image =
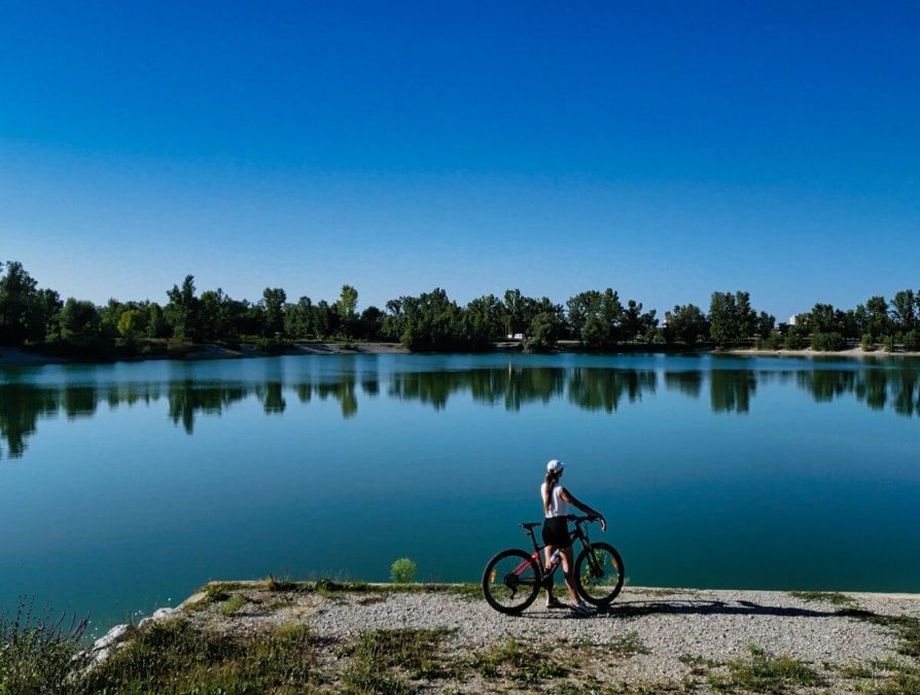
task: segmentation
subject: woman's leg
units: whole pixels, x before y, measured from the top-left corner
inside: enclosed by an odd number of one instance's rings
[[[548,572],[551,567],[551,560],[554,550],[554,546],[550,545],[546,545],[544,548],[544,571]],[[546,585],[547,601],[550,602],[553,600],[552,589],[552,582]]]
[[[572,545],[561,551],[561,559],[563,566],[565,582],[569,591],[572,601],[576,604],[580,603],[580,599],[575,588],[573,569],[572,550]]]

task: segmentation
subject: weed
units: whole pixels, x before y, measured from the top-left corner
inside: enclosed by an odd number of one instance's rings
[[[12,617],[0,616],[0,693],[67,693],[66,678],[71,669],[81,665],[79,658],[76,662],[80,641],[88,625],[88,620],[78,620],[75,616],[68,621],[64,615],[55,619],[50,613],[34,614],[32,602],[22,600]]]
[[[487,678],[496,678],[505,676],[515,681],[533,684],[549,678],[565,677],[569,671],[549,653],[542,653],[513,638],[508,638],[505,642],[474,654],[470,661],[470,666]]]
[[[236,593],[231,595],[228,599],[219,604],[218,608],[221,614],[228,617],[234,614],[248,602],[246,598],[238,593]]]
[[[107,692],[209,692],[247,693],[266,692],[304,693],[314,692],[319,681],[316,671],[316,640],[305,625],[286,626],[268,634],[262,633],[236,637],[197,629],[184,619],[151,624],[139,631],[135,638],[82,678],[70,691],[79,694]]]
[[[621,635],[615,635],[605,646],[605,651],[611,655],[623,657],[631,657],[640,654],[647,654],[651,653],[647,646],[639,639],[638,633],[634,631]]]
[[[360,597],[357,601],[358,604],[364,606],[371,605],[384,602],[387,600],[387,595],[380,593],[382,594],[372,594],[365,596]]]
[[[277,578],[270,573],[266,581],[266,588],[272,592],[288,592],[297,591],[299,585],[289,577]]]
[[[343,675],[345,691],[351,693],[389,693],[398,694],[410,692],[410,688],[401,675],[393,670],[397,667],[412,679],[429,679],[445,678],[452,675],[440,653],[440,646],[444,638],[449,634],[447,630],[397,629],[393,630],[378,630],[362,634],[348,649],[352,657],[352,663]]]
[[[683,654],[678,658],[681,663],[690,667],[693,672],[699,675],[709,669],[713,669],[722,666],[722,663],[699,655]]]
[[[762,693],[784,693],[795,686],[821,686],[827,683],[820,674],[805,663],[785,655],[771,656],[758,646],[750,645],[750,659],[740,659],[728,661],[725,665],[728,670],[728,674],[710,673],[708,677],[709,683],[714,689],[725,692],[744,690]]]
[[[241,584],[237,582],[209,582],[203,589],[205,596],[205,601],[209,603],[215,603],[225,601],[230,597],[230,592],[237,590],[241,588]]]
[[[842,593],[838,592],[804,591],[792,591],[788,594],[794,598],[810,602],[824,602],[839,606],[855,606],[856,602],[853,598]]]

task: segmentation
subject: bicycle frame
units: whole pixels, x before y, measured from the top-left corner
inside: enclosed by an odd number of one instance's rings
[[[525,533],[530,536],[535,551],[530,555],[540,568],[542,578],[552,577],[559,566],[559,564],[552,565],[548,571],[544,568],[540,553],[547,545],[539,545],[535,536],[535,532],[533,527],[525,527]],[[572,546],[574,546],[575,541],[579,541],[583,548],[591,549],[592,547],[586,531],[581,527],[588,519],[580,517],[569,517],[574,523],[575,527]],[[515,575],[520,576],[524,574],[530,566],[529,562],[524,561],[517,566],[513,571]],[[593,569],[595,561],[592,552],[588,557]]]

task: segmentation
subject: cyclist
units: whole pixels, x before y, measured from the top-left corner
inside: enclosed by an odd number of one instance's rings
[[[568,528],[569,504],[573,505],[586,514],[599,520],[602,531],[606,529],[606,521],[603,515],[578,500],[565,488],[558,483],[565,469],[564,462],[554,459],[547,462],[545,479],[541,486],[541,496],[545,517],[542,529],[542,538],[545,545],[545,567],[551,569],[554,551],[560,551],[558,560],[562,562],[565,582],[573,602],[571,609],[581,615],[589,615],[595,611],[579,598],[575,588],[573,572],[572,541]],[[546,608],[562,608],[567,607],[552,595],[552,583],[546,587],[547,597]]]

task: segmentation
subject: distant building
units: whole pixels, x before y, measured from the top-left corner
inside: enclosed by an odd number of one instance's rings
[[[524,338],[524,334],[522,333],[516,333],[512,334],[507,334],[507,339],[512,340],[523,340]]]
[[[787,325],[791,326],[795,326],[797,323],[797,316],[794,314],[789,317],[789,318],[787,322]]]

